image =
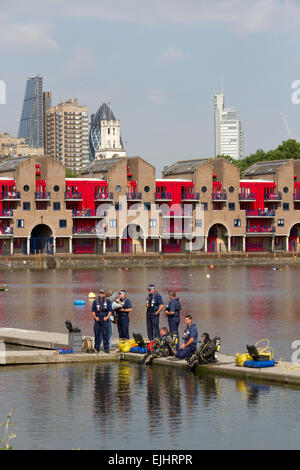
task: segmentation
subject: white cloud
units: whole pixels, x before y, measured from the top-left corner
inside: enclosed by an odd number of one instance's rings
[[[0,47],[7,49],[16,47],[21,50],[26,49],[30,52],[34,50],[48,50],[57,51],[59,47],[55,40],[51,38],[48,32],[49,27],[40,25],[30,24],[14,24],[10,23],[6,24],[2,20],[0,23]]]
[[[150,103],[157,104],[161,104],[165,102],[166,100],[166,93],[164,90],[158,89],[148,89],[147,92],[147,99]]]
[[[182,52],[180,50],[172,48],[167,48],[169,49],[165,50],[161,56],[161,62],[167,62],[165,63],[173,62],[177,62],[183,60],[184,56]]]
[[[122,0],[100,0],[87,0],[83,2],[79,0],[43,0],[27,0],[26,3],[20,0],[15,0],[14,5],[18,4],[18,9],[25,12],[32,9],[37,14],[43,14],[48,18],[55,18],[62,17],[69,18],[98,19],[106,21],[139,23],[140,24],[155,25],[165,23],[189,26],[193,25],[206,26],[224,26],[239,33],[252,33],[268,31],[288,31],[292,28],[298,28],[300,24],[300,0],[184,0],[165,0],[161,3],[161,0]]]

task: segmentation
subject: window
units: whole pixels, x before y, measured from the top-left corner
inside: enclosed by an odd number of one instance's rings
[[[148,185],[144,187],[144,191],[148,193],[149,191],[150,193],[150,188]]]
[[[120,185],[118,185],[115,187],[115,191],[117,192],[121,192],[122,189]]]
[[[229,190],[230,193],[233,193],[234,191],[234,187],[232,186],[230,186],[228,190]]]
[[[24,191],[27,192],[30,190],[30,186],[28,185],[24,185],[23,188]]]
[[[201,228],[202,226],[202,219],[196,219],[195,222],[195,227]]]
[[[67,226],[67,220],[65,219],[60,219],[59,222],[59,228],[66,228]]]
[[[60,209],[60,202],[54,202],[53,205],[53,210],[55,211],[59,211]]]
[[[148,211],[152,210],[151,209],[151,203],[149,202],[144,202],[144,209]]]
[[[23,202],[23,210],[30,210],[30,202]]]
[[[120,202],[116,202],[118,203],[115,203],[115,210],[118,211],[122,210],[122,204]]]
[[[155,228],[157,225],[157,220],[155,219],[150,219],[149,223],[151,228]]]
[[[284,210],[288,211],[289,209],[289,203],[283,203],[283,210]]]
[[[109,222],[110,227],[113,228],[117,227],[117,219],[111,219]]]
[[[285,193],[288,193],[289,189],[289,188],[285,186],[283,189],[284,194]]]
[[[206,186],[202,186],[201,189],[201,190],[203,193],[207,192],[207,187]]]
[[[24,219],[17,219],[17,228],[24,228]]]
[[[240,227],[241,225],[241,219],[234,219],[234,227]]]
[[[278,219],[277,223],[278,227],[283,227],[284,225],[284,219]]]
[[[208,203],[202,203],[202,207],[204,211],[207,211],[208,209]]]
[[[228,206],[229,210],[234,211],[235,209],[235,203],[231,202],[227,204],[229,205]]]
[[[54,192],[59,192],[60,188],[58,185],[55,185],[53,188]]]

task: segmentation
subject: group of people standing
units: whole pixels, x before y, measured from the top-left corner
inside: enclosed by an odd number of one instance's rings
[[[153,283],[148,286],[148,295],[146,299],[146,320],[148,339],[151,340],[159,339],[161,350],[167,352],[167,350],[173,355],[180,359],[188,359],[196,352],[198,340],[198,332],[191,315],[184,315],[185,328],[181,345],[179,343],[179,330],[181,306],[175,291],[169,290],[169,300],[166,308],[162,298]],[[92,308],[92,314],[94,319],[95,351],[99,352],[103,340],[104,351],[108,353],[111,346],[111,340],[113,329],[113,324],[117,323],[118,331],[120,339],[129,339],[129,315],[133,310],[131,301],[127,298],[127,294],[125,290],[121,290],[117,293],[107,292],[100,288],[99,294],[93,303]],[[159,328],[160,313],[164,310],[167,317],[169,330],[165,327]],[[171,345],[170,337],[173,340]]]

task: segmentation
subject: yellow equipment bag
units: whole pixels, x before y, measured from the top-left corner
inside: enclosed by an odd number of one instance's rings
[[[119,350],[124,353],[125,352],[129,352],[131,348],[131,347],[135,347],[138,346],[134,339],[130,339],[128,340],[123,340],[119,341],[118,346]]]
[[[235,356],[236,361],[236,365],[243,367],[245,361],[252,360],[252,357],[247,353],[237,353]]]

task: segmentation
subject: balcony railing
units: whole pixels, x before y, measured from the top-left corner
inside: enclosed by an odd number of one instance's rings
[[[265,209],[266,210],[259,209],[257,210],[247,210],[246,212],[246,216],[249,217],[275,217],[275,210],[271,210]]]
[[[102,200],[106,200],[113,199],[113,193],[111,192],[106,192],[104,193],[96,193],[94,199],[96,201]]]
[[[252,201],[255,201],[256,199],[256,194],[254,193],[239,193],[239,200],[241,201],[245,200],[250,201],[248,200]]]
[[[13,210],[9,209],[3,209],[1,210],[0,211],[0,218],[6,217],[5,218],[11,217],[12,219],[13,215]]]
[[[106,211],[99,211],[88,209],[83,209],[81,210],[73,210],[72,215],[72,217],[86,218],[91,217],[105,217],[106,215]]]
[[[14,231],[13,233],[13,227],[1,227],[0,230],[0,235],[13,235]]]
[[[142,193],[138,192],[139,193],[127,193],[127,199],[130,200],[141,200],[142,198]]]
[[[186,193],[184,194],[183,194],[181,199],[182,201],[187,200],[200,200],[200,193]]]
[[[164,209],[163,211],[162,209],[162,217],[193,217],[193,212],[189,210],[190,211],[172,210],[168,210]]]
[[[215,201],[226,201],[227,199],[227,193],[225,192],[219,192],[215,193],[212,193],[212,200]]]
[[[74,192],[76,193],[69,192],[65,192],[65,200],[82,200],[82,192]]]
[[[91,235],[96,234],[96,227],[73,227],[72,231],[74,235],[75,234],[79,235],[84,234]]]
[[[44,191],[46,192],[35,192],[35,199],[38,200],[47,200],[51,199],[51,194],[52,193]]]
[[[264,196],[264,200],[267,201],[275,201],[282,200],[282,193],[280,192],[276,192],[278,193],[265,193]]]
[[[249,226],[247,227],[246,228],[246,233],[274,233],[275,231],[275,227],[273,226],[264,227],[260,226]]]
[[[14,191],[10,192],[2,192],[1,195],[1,200],[17,200],[21,199],[21,193],[18,191]]]
[[[155,194],[155,199],[158,200],[172,200],[172,194],[170,193],[161,193],[159,192]]]
[[[295,192],[293,197],[294,201],[300,201],[300,192],[295,193],[297,192]]]

